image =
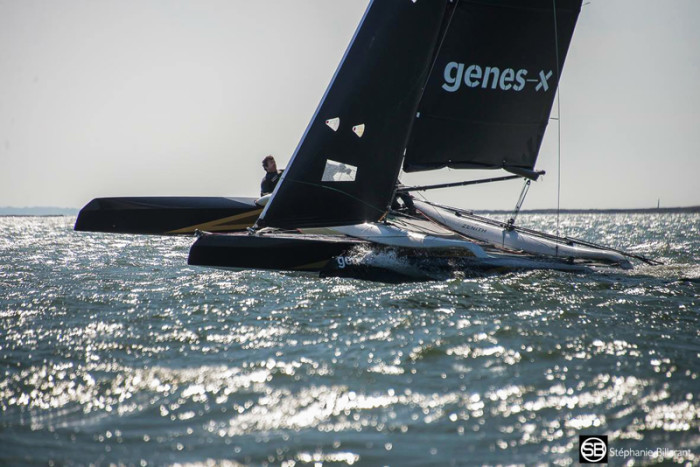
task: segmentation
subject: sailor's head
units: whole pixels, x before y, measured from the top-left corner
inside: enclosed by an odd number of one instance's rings
[[[276,162],[273,156],[271,155],[267,155],[262,161],[262,165],[266,172],[271,173],[276,173],[277,171]]]

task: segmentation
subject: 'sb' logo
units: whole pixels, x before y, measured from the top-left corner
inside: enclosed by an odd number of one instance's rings
[[[608,440],[607,435],[579,435],[579,462],[582,463],[597,464],[608,463]]]

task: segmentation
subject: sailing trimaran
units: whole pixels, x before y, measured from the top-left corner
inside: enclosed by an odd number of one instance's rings
[[[390,210],[397,191],[400,168],[408,172],[450,167],[460,169],[501,169],[533,181],[540,175],[534,168],[582,0],[372,0],[320,104],[281,179],[263,210],[252,199],[202,198],[138,198],[96,199],[83,209],[75,227],[79,230],[128,231],[139,233],[184,233],[194,231],[244,231],[222,234],[202,233],[190,250],[189,264],[222,267],[320,271],[324,274],[407,279],[419,270],[480,270],[520,268],[573,269],[587,263],[629,267],[630,263],[622,252],[527,230],[481,218],[457,209],[416,201],[417,214]],[[403,269],[358,260],[369,251],[399,254]],[[147,227],[139,217],[156,219]]]

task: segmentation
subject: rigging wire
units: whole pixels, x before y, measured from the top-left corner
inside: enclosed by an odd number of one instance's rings
[[[447,36],[449,30],[460,0],[456,0],[452,10],[443,31],[441,31],[442,36],[439,40],[439,44],[435,50],[430,67],[425,80],[422,84],[422,88],[414,109],[414,114],[415,114],[423,98],[428,82],[436,65],[440,51],[441,51]],[[405,160],[409,137],[411,133],[413,124],[411,126],[404,142],[404,155],[403,160]],[[392,199],[396,196],[396,191],[392,194]],[[400,170],[402,173],[403,169]]]
[[[423,84],[423,88],[421,91],[418,101],[418,106],[422,100],[429,79],[432,74],[445,41],[452,22],[454,18],[459,2],[459,0],[456,0],[455,4],[451,12],[450,11],[450,16],[445,27],[443,32],[442,30],[442,36],[436,49],[435,50],[431,65],[427,74],[425,82]]]
[[[558,28],[557,19],[557,11],[556,0],[552,0],[553,4],[554,25],[555,47],[556,70],[557,76],[557,120],[557,175],[557,205],[556,228],[556,235],[560,237],[560,206],[561,184],[561,122],[560,85],[560,80],[561,76],[560,72],[559,53]]]

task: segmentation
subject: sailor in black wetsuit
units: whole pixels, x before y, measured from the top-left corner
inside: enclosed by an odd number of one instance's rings
[[[394,198],[391,205],[391,209],[395,211],[400,211],[408,213],[410,215],[415,216],[417,211],[413,202],[413,198],[410,194],[406,193],[397,193]],[[401,200],[402,204],[397,201]]]
[[[276,161],[272,155],[268,155],[263,159],[262,164],[266,172],[266,174],[261,183],[261,196],[272,193],[274,189],[280,178],[282,171],[278,171],[276,165]]]
[[[405,192],[397,192],[392,200],[391,209],[395,211],[399,211],[400,210],[406,212],[410,215],[415,216],[417,211],[413,202],[413,197],[409,193]],[[397,188],[404,188],[400,181],[397,181]],[[398,202],[400,200],[402,204]]]

